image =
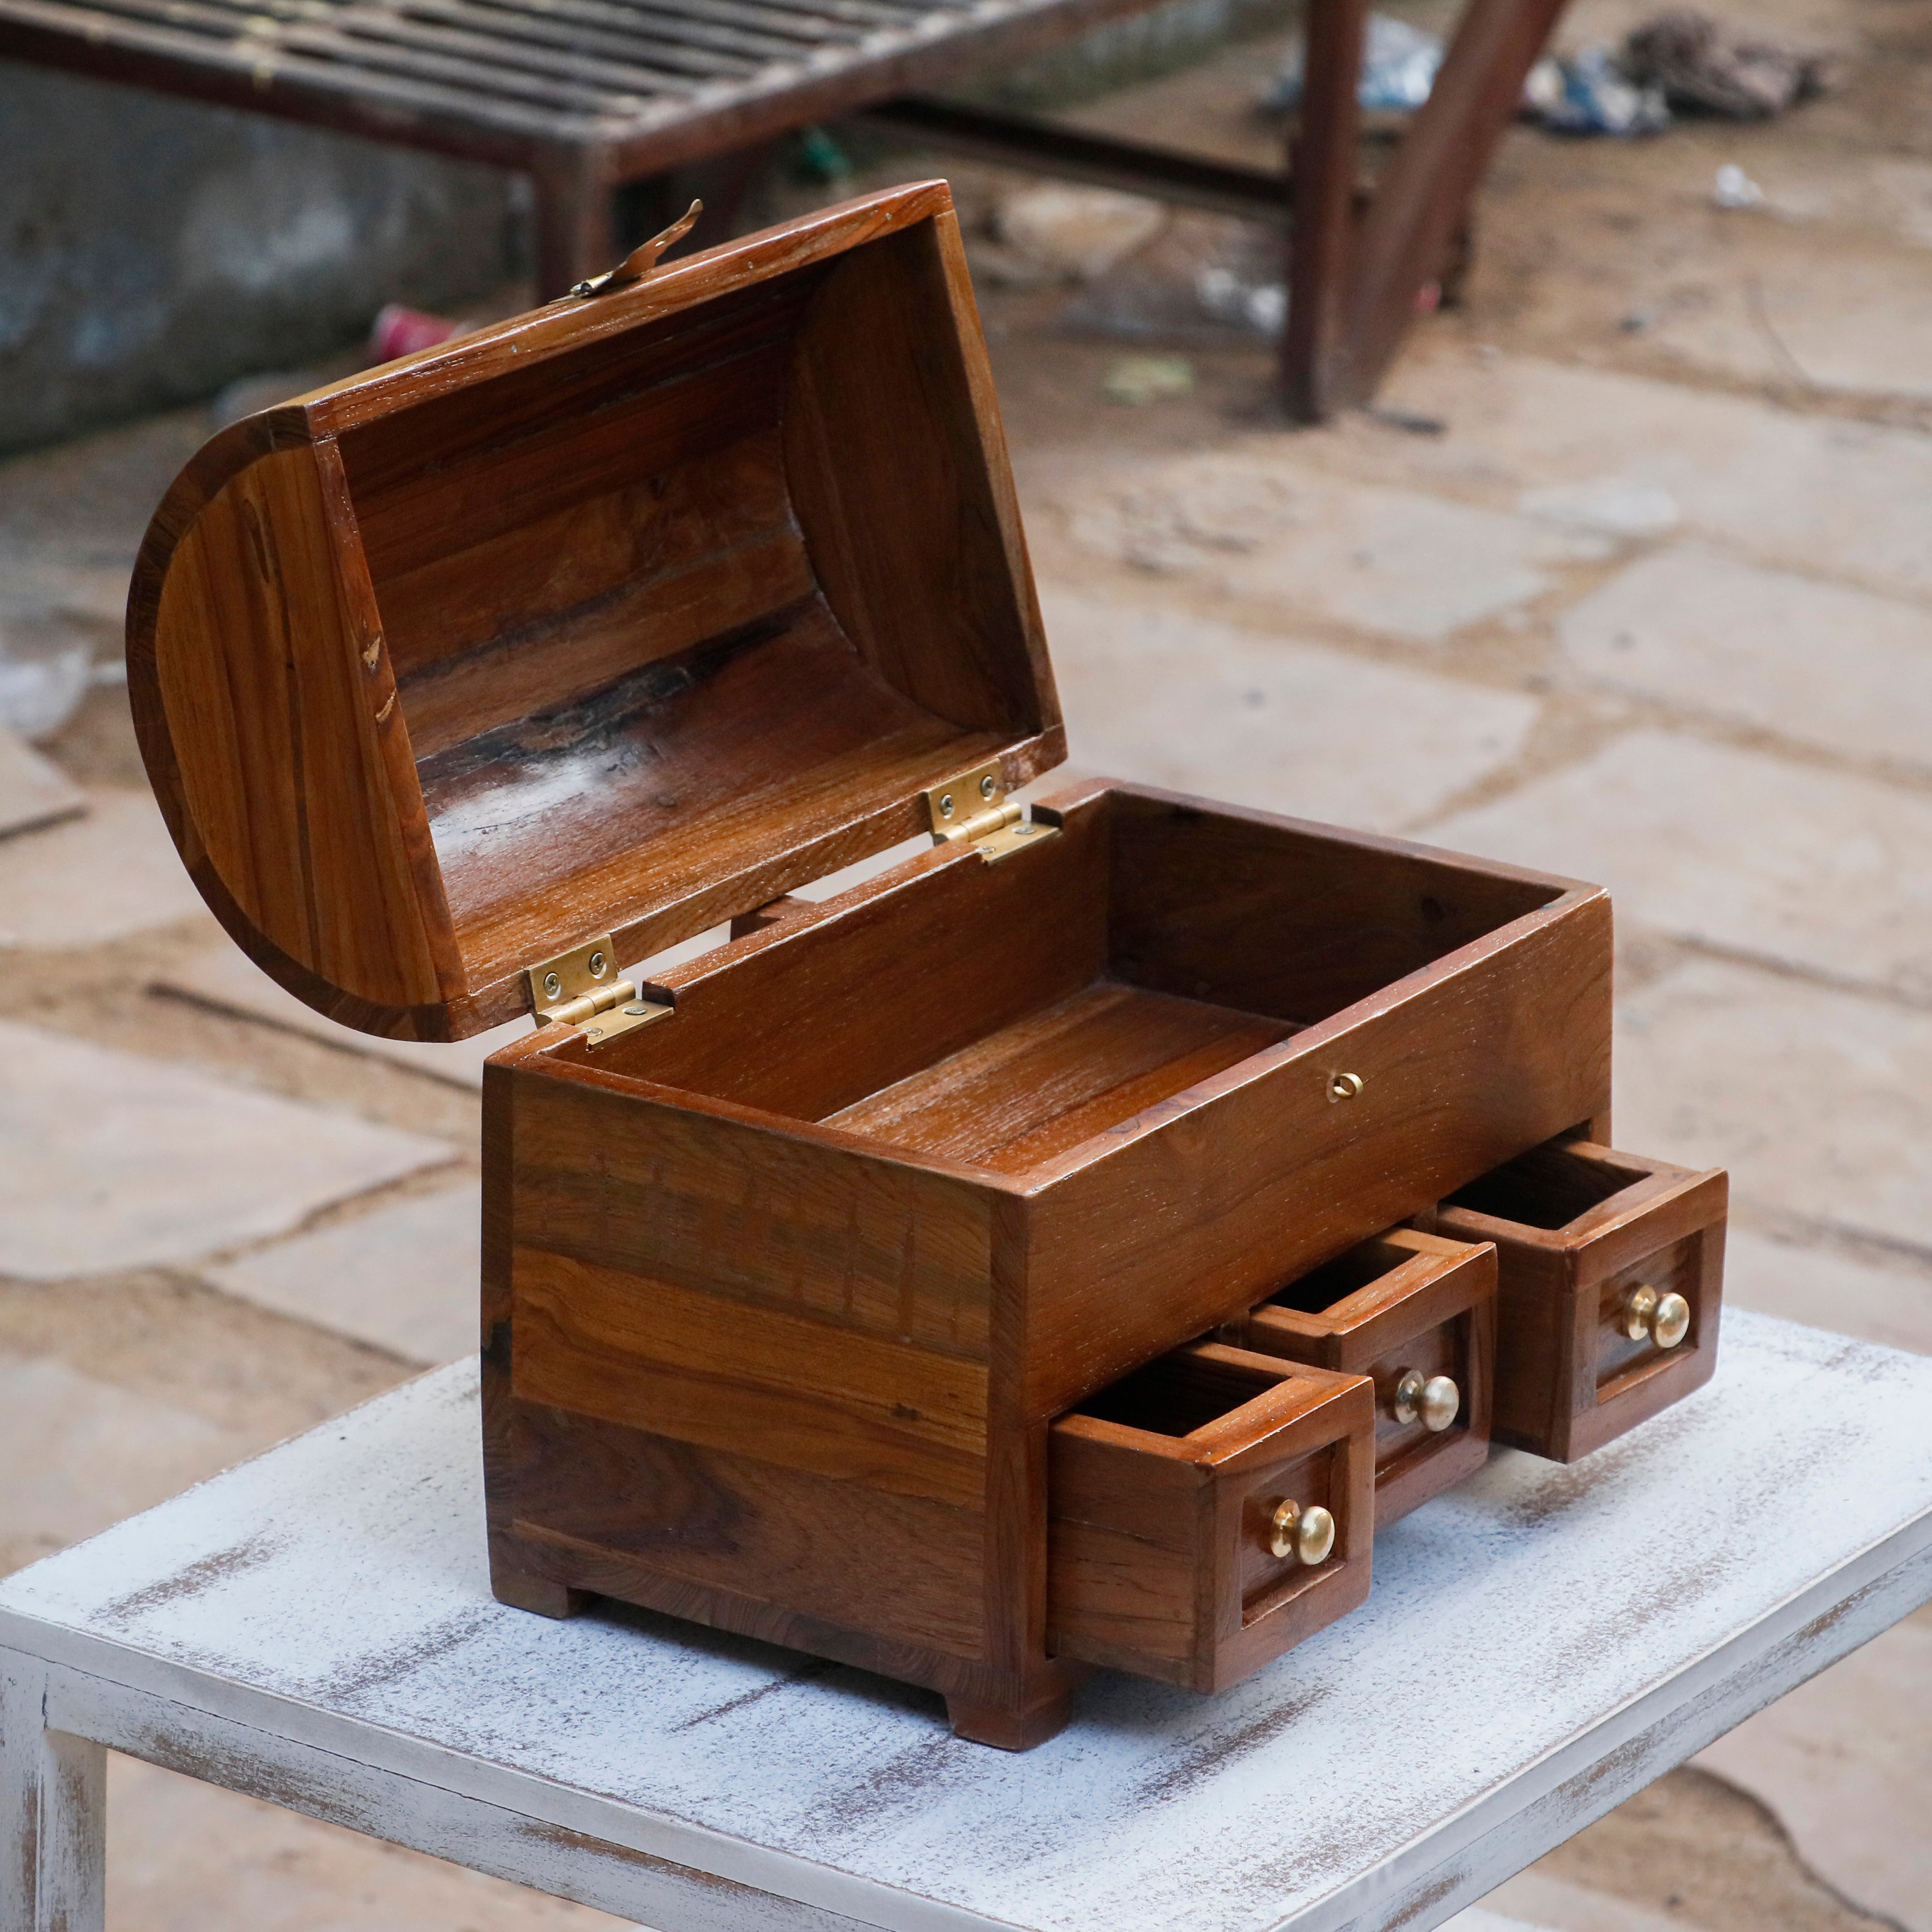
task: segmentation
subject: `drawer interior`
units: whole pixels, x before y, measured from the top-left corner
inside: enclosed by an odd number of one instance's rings
[[[1236,1351],[1195,1348],[1162,1356],[1078,1404],[1073,1414],[1169,1438],[1198,1438],[1205,1432],[1222,1434],[1227,1424],[1238,1428],[1248,1420],[1234,1412],[1276,1388],[1292,1371],[1254,1359],[1244,1362],[1232,1359]]]
[[[997,866],[968,854],[931,855],[664,976],[676,1022],[637,1030],[598,1054],[600,1070],[1011,1174],[1058,1160],[1150,1108],[1227,1078],[1302,1030],[1562,896],[1558,887],[1319,828],[1254,820],[1118,789],[1097,789],[1054,814],[1062,832]]]
[[[1449,1197],[1444,1205],[1462,1208],[1498,1220],[1551,1232],[1562,1231],[1631,1189],[1654,1184],[1659,1164],[1621,1157],[1612,1150],[1584,1143],[1546,1143],[1492,1171]]]
[[[1264,1305],[1282,1307],[1308,1314],[1332,1312],[1364,1289],[1382,1282],[1399,1268],[1412,1268],[1418,1261],[1416,1250],[1386,1239],[1375,1239],[1360,1244],[1278,1290]]]

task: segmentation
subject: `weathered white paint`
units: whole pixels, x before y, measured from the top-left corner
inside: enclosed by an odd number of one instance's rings
[[[1031,1753],[1010,1756],[952,1739],[936,1700],[883,1680],[640,1612],[553,1623],[496,1606],[485,1584],[472,1364],[440,1371],[0,1585],[0,1642],[54,1665],[47,1720],[206,1777],[681,1931],[858,1922],[909,1932],[1016,1925],[1046,1932],[1348,1932],[1436,1924],[1708,1741],[1932,1595],[1932,1361],[1734,1312],[1718,1376],[1705,1390],[1580,1465],[1563,1469],[1512,1454],[1380,1538],[1370,1604],[1244,1684],[1212,1700],[1114,1677],[1087,1686],[1070,1730]]]
[[[7,1932],[100,1932],[104,1923],[105,1753],[100,1742],[65,1731],[47,1712],[51,1672],[32,1660],[0,1652],[0,1926]]]

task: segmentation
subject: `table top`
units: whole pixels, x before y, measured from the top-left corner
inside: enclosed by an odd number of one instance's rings
[[[559,1624],[498,1606],[486,1584],[474,1361],[434,1372],[0,1584],[0,1642],[131,1690],[176,1700],[800,1903],[797,1924],[839,1916],[894,1928],[1048,1928],[1065,1932],[1238,1932],[1437,1922],[1649,1778],[1932,1594],[1932,1361],[1732,1310],[1712,1382],[1619,1442],[1567,1468],[1498,1450],[1485,1472],[1379,1536],[1370,1603],[1240,1686],[1211,1698],[1102,1673],[1079,1692],[1072,1726],[1033,1752],[1011,1756],[952,1738],[937,1698],[846,1668],[617,1606]]]
[[[536,152],[572,143],[618,154],[626,176],[670,166],[688,155],[738,146],[1015,55],[1154,0],[0,0],[0,53],[93,74],[519,165]]]

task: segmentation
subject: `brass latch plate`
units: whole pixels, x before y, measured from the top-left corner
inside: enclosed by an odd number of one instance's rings
[[[997,759],[963,772],[944,783],[927,789],[925,793],[934,844],[968,843],[989,862],[999,862],[1029,845],[1040,844],[1059,834],[1059,827],[1022,819],[1021,806],[1007,799],[1003,766]]]
[[[668,1004],[644,1000],[631,982],[616,974],[615,949],[607,934],[526,970],[525,977],[534,1015],[539,1026],[560,1022],[580,1028],[591,1050],[636,1028],[670,1016],[674,1010]]]

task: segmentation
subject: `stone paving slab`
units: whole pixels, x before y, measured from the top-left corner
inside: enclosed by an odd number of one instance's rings
[[[1558,628],[1564,662],[1570,671],[1595,686],[1763,729],[1858,758],[1879,757],[1932,769],[1932,609],[1730,559],[1706,547],[1686,544],[1640,559],[1564,613]]]
[[[1826,263],[1816,259],[1814,237],[1800,232],[1787,234],[1780,260],[1768,262],[1748,284],[1715,290],[1696,304],[1668,304],[1647,334],[1656,345],[1691,365],[1751,382],[1870,396],[1932,397],[1932,278],[1923,256],[1887,247],[1836,248]]]
[[[64,774],[4,724],[0,722],[0,838],[82,814],[87,810],[87,797]]]
[[[150,983],[153,988],[230,1013],[303,1034],[338,1048],[370,1054],[458,1086],[481,1090],[484,1062],[490,1054],[530,1031],[532,1022],[520,1018],[464,1042],[441,1043],[392,1040],[360,1033],[322,1016],[278,986],[225,938],[158,973]]]
[[[1917,995],[1932,994],[1932,796],[1859,776],[1814,769],[1679,734],[1645,730],[1622,735],[1586,760],[1532,783],[1492,803],[1431,824],[1430,842],[1601,884],[1610,887],[1621,917],[1678,937]]]
[[[1819,1222],[1887,1238],[1921,1253],[1932,1254],[1932,1013],[1724,962],[1691,960],[1641,988],[1619,1006],[1615,1047],[1615,1134],[1620,1145],[1694,1167],[1728,1166],[1735,1198]]]
[[[43,1281],[178,1262],[291,1230],[320,1208],[455,1157],[448,1143],[273,1096],[223,1084],[188,1066],[145,1058],[9,1021],[0,1023],[0,1275]]]
[[[1117,468],[1072,484],[1066,508],[1073,541],[1088,550],[1155,574],[1198,579],[1226,595],[1412,642],[1435,643],[1466,626],[1520,607],[1552,587],[1552,566],[1610,554],[1605,537],[1546,518],[1522,517],[1397,488],[1344,483],[1303,466],[1286,440],[1268,440],[1207,454],[1136,465],[1124,482]]]
[[[104,944],[198,914],[212,920],[178,856],[152,796],[145,792],[117,789],[93,792],[88,816],[0,841],[0,946],[52,950]]]
[[[242,1459],[259,1445],[148,1393],[98,1382],[56,1358],[0,1350],[0,1574],[10,1571],[141,1511]]]
[[[1916,1829],[1900,1812],[1900,1795],[1932,1788],[1932,1613],[1921,1610],[1730,1732],[1692,1761],[1748,1790],[1775,1813],[1811,1868],[1868,1910],[1888,1915],[1910,1932],[1932,1932],[1932,1821],[1922,1814]]]
[[[1900,595],[1932,597],[1932,543],[1927,542],[1924,505],[1932,500],[1932,439],[1902,429],[1776,410],[1754,399],[1696,391],[1664,381],[1515,356],[1484,359],[1461,352],[1412,356],[1396,368],[1384,400],[1446,418],[1450,432],[1440,439],[1409,438],[1393,454],[1384,438],[1364,446],[1420,488],[1431,481],[1487,494],[1594,482],[1655,486],[1679,506],[1686,525],[1775,567],[1798,568]]]
[[[1531,1868],[1508,1881],[1486,1898],[1483,1906],[1447,1922],[1442,1932],[1493,1932],[1495,1928],[1463,1923],[1478,1913],[1502,1914],[1502,1925],[1530,1925],[1540,1932],[1681,1932],[1684,1922],[1650,1910],[1618,1896],[1580,1886]]]
[[[1733,1225],[1726,1235],[1726,1300],[1754,1310],[1897,1348],[1932,1354],[1932,1268],[1914,1268],[1905,1260],[1888,1267],[1852,1260],[1827,1249],[1778,1239]],[[1924,1220],[1928,1245],[1932,1245],[1932,1204],[1928,1204]]]
[[[1135,606],[1047,585],[1041,594],[1073,760],[1085,769],[1258,808],[1388,831],[1406,826],[1517,756],[1540,710],[1537,700],[1144,605]]]
[[[481,1200],[479,1187],[472,1185],[404,1198],[199,1272],[216,1286],[262,1306],[328,1328],[422,1365],[442,1365],[478,1347]]]

